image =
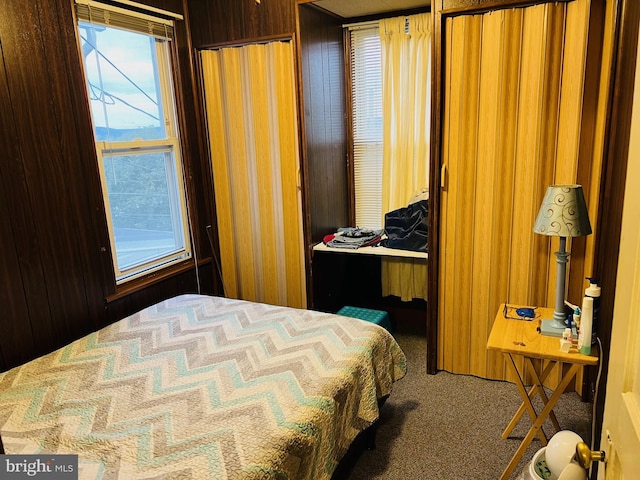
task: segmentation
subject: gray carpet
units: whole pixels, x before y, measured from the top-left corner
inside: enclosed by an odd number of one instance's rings
[[[498,479],[532,424],[526,413],[508,439],[501,439],[502,432],[522,402],[514,383],[487,380],[465,375],[456,375],[445,372],[429,375],[425,373],[426,355],[426,338],[404,334],[396,334],[396,339],[407,356],[408,374],[394,385],[394,390],[382,409],[376,437],[376,449],[362,452],[349,476],[348,480],[391,479],[414,480],[428,479],[493,480]],[[561,428],[572,430],[590,444],[592,403],[583,402],[576,392],[562,394],[554,409]],[[517,479],[535,453],[542,446],[536,437],[510,478]],[[543,427],[548,439],[556,432],[548,420]],[[539,412],[541,403],[534,402]]]

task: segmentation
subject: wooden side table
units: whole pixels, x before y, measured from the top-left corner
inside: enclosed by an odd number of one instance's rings
[[[526,411],[533,422],[531,427],[500,478],[502,480],[508,479],[534,437],[538,436],[543,446],[548,443],[541,426],[549,417],[557,431],[561,429],[552,408],[582,365],[596,366],[599,360],[597,348],[592,348],[591,355],[581,355],[574,346],[567,353],[560,351],[560,338],[538,334],[539,319],[553,317],[553,308],[536,308],[536,315],[541,318],[525,320],[505,318],[503,303],[498,310],[487,344],[487,349],[502,352],[505,356],[509,367],[515,375],[517,387],[523,402],[501,436],[506,439]],[[555,365],[565,363],[572,365],[567,371],[562,373],[562,377],[551,397],[547,397],[542,384]],[[533,407],[532,399],[539,394],[544,404],[542,411],[538,414]],[[527,371],[532,375],[533,383],[528,392],[523,382]],[[518,370],[514,356],[522,356],[524,360],[522,370]],[[515,308],[510,310],[515,315]],[[537,359],[543,362],[533,362]],[[562,367],[558,366],[561,373]]]

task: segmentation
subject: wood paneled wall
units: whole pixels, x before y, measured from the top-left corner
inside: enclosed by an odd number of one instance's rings
[[[72,340],[161,299],[198,288],[193,264],[184,265],[162,281],[150,279],[124,291],[116,292],[110,258],[108,238],[86,91],[76,39],[72,0],[29,1],[5,0],[0,8],[0,264],[0,371],[52,350]],[[189,108],[181,118],[190,201],[198,258],[204,261],[198,276],[204,291],[213,291],[211,266],[206,263],[209,251],[204,228],[211,217],[202,185],[207,182],[200,164],[201,155],[195,113]],[[194,98],[189,55],[182,57],[176,82],[180,91],[180,102],[190,103]],[[176,28],[179,51],[189,52],[188,26],[184,22]],[[181,0],[158,0],[152,5],[181,13],[183,9]]]
[[[2,224],[2,257],[12,260],[9,270],[3,270],[2,309],[0,324],[3,360],[6,367],[29,357],[29,353],[49,350],[62,339],[86,332],[103,322],[105,315],[99,233],[106,230],[96,190],[99,186],[92,144],[83,143],[79,137],[92,138],[91,127],[87,119],[86,107],[79,99],[85,87],[81,77],[70,72],[80,72],[75,40],[70,2],[55,2],[40,10],[36,2],[4,1],[0,18],[0,40],[2,47],[2,86],[1,129],[6,139],[1,145],[1,180],[6,217]]]
[[[309,5],[299,5],[298,10],[298,37],[299,41],[298,60],[300,66],[299,81],[301,98],[302,156],[305,189],[306,251],[308,270],[307,283],[310,308],[321,308],[322,300],[317,299],[317,282],[326,282],[327,278],[319,278],[311,273],[315,271],[312,245],[321,241],[324,235],[334,232],[340,227],[351,225],[349,204],[348,143],[345,89],[345,65],[343,31],[340,20],[324,13]]]
[[[266,0],[258,4],[253,0],[185,0],[188,6],[193,44],[196,49],[229,43],[240,43],[273,37],[293,35],[296,30],[295,0]]]
[[[301,148],[303,172],[306,258],[307,266],[307,295],[309,308],[317,308],[314,282],[327,280],[317,278],[312,274],[314,258],[312,246],[329,233],[335,232],[340,227],[351,225],[349,203],[349,185],[347,143],[348,139],[346,113],[343,29],[339,20],[308,5],[301,4],[298,8],[298,54],[300,97]]]
[[[300,5],[299,10],[300,67],[303,102],[304,147],[303,152],[307,190],[307,211],[310,218],[310,242],[320,242],[325,234],[336,232],[336,228],[350,225],[348,206],[347,135],[343,31],[340,20],[323,13],[308,5]]]

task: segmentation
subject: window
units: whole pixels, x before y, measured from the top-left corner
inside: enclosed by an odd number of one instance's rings
[[[383,150],[382,93],[381,50],[378,25],[374,24],[362,24],[350,26],[350,67],[351,83],[354,180],[356,225],[360,227],[382,228],[382,166]]]
[[[191,257],[191,247],[188,233],[187,214],[169,51],[173,30],[171,19],[153,17],[144,13],[129,12],[121,8],[100,4],[91,0],[76,0],[79,36],[90,104],[99,166],[117,284],[124,282]]]

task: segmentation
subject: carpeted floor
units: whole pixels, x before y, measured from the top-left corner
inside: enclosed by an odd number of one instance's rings
[[[348,480],[390,479],[407,480],[439,479],[452,480],[498,480],[532,423],[526,413],[508,440],[501,438],[501,433],[522,402],[514,383],[487,380],[465,375],[456,375],[442,372],[428,376],[425,371],[426,338],[404,334],[396,334],[396,339],[407,356],[408,374],[394,385],[393,393],[382,409],[376,437],[376,449],[362,452],[348,476]],[[584,403],[576,392],[562,394],[554,410],[561,427],[577,433],[590,444],[592,403]],[[517,479],[541,445],[539,440],[535,439],[510,478]],[[548,420],[543,427],[548,439],[555,431]]]

